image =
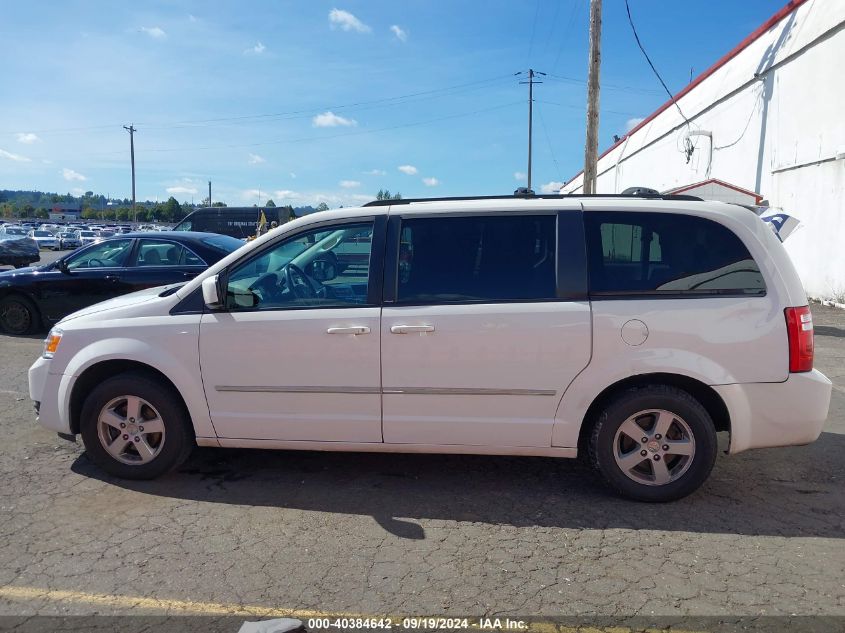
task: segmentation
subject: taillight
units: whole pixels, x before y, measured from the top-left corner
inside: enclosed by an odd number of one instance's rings
[[[813,367],[814,347],[814,338],[812,317],[809,306],[785,308],[789,350],[789,371],[792,373],[812,371]]]

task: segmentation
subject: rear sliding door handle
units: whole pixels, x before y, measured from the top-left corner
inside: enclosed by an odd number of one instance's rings
[[[433,332],[436,328],[432,325],[395,325],[390,328],[391,333],[398,334],[421,333]]]
[[[328,334],[335,334],[358,335],[366,334],[370,333],[370,328],[366,326],[353,326],[351,327],[336,327],[328,328],[327,331]]]

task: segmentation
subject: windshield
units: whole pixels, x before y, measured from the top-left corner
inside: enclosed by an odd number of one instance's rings
[[[6,228],[5,230],[5,234],[10,235],[25,235],[26,233],[23,229],[17,228]]]
[[[37,237],[53,237],[53,236],[50,232],[43,230],[36,230],[38,231],[34,231],[34,236]]]
[[[92,231],[82,231],[79,233],[80,237],[95,237],[95,233]]]

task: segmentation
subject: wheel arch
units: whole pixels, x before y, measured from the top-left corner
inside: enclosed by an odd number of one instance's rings
[[[73,383],[69,403],[70,425],[71,433],[76,434],[80,433],[80,420],[85,398],[95,386],[107,378],[131,371],[144,374],[169,386],[179,398],[179,403],[183,408],[193,427],[193,421],[190,410],[180,391],[170,378],[159,370],[145,363],[133,360],[123,359],[112,359],[98,362],[85,369]]]
[[[580,428],[578,440],[578,451],[580,455],[587,455],[587,445],[595,423],[601,412],[612,399],[622,392],[653,385],[667,385],[682,389],[700,402],[713,420],[716,431],[731,431],[730,413],[722,397],[710,386],[698,380],[685,375],[669,373],[649,373],[627,377],[608,386],[595,397],[585,413]]]

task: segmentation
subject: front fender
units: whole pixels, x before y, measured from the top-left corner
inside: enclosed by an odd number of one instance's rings
[[[210,417],[199,370],[198,344],[199,326],[197,315],[186,315],[182,317],[174,316],[168,319],[168,326],[159,328],[151,326],[148,331],[141,331],[145,337],[107,336],[96,339],[74,351],[64,367],[58,389],[59,411],[64,425],[69,426],[71,394],[78,378],[88,369],[99,363],[112,360],[129,361],[149,366],[164,374],[174,385],[185,401],[198,437],[216,437]],[[183,319],[182,327],[175,326],[174,319]],[[73,331],[68,338],[72,341]],[[146,341],[155,341],[154,345]]]

